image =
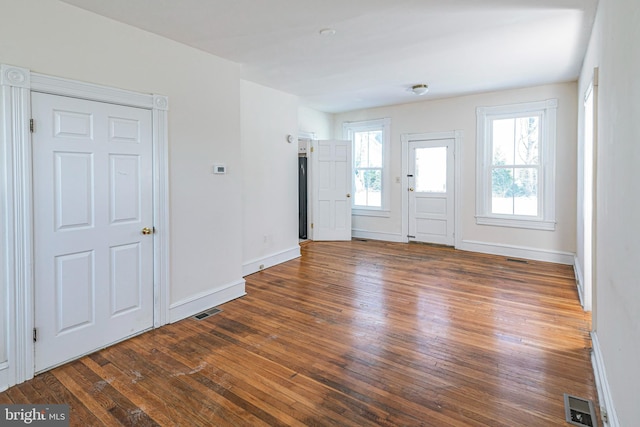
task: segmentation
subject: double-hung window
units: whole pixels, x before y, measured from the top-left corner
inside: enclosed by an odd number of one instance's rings
[[[478,107],[477,112],[477,172],[476,217],[477,224],[548,230],[555,230],[555,157],[557,100],[553,99],[544,101],[513,105],[490,107]]]
[[[389,181],[390,139],[389,135],[390,119],[383,119],[353,122],[346,122],[343,126],[344,138],[351,141],[353,149],[352,210],[354,215],[388,216],[389,212]]]

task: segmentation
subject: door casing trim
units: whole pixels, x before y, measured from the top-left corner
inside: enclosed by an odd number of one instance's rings
[[[0,264],[5,272],[0,278],[0,292],[4,291],[6,296],[6,341],[7,355],[6,372],[0,378],[6,378],[6,384],[0,384],[0,390],[33,378],[34,374],[34,345],[33,340],[34,314],[33,196],[31,134],[30,130],[31,108],[31,91],[146,109],[152,111],[153,174],[154,200],[154,328],[168,323],[170,266],[169,252],[168,137],[168,97],[155,94],[146,94],[35,73],[28,69],[0,63],[0,121],[3,130],[0,136],[0,151],[3,155],[0,177],[0,223],[4,237],[0,243]]]
[[[427,133],[406,133],[401,135],[402,165],[401,164],[402,199],[401,236],[404,243],[409,243],[408,232],[409,227],[408,216],[408,204],[409,200],[407,191],[409,184],[407,175],[409,170],[409,143],[413,141],[431,141],[449,139],[454,140],[454,223],[454,240],[456,249],[462,242],[462,235],[460,215],[461,197],[461,188],[462,142],[464,134],[460,129],[455,131]]]

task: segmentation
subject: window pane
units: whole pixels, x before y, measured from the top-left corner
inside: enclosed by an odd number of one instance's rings
[[[492,168],[492,194],[491,213],[498,214],[513,214],[513,202],[514,172],[512,168]]]
[[[364,138],[364,133],[360,132],[354,133],[354,154],[353,152],[354,160],[354,164],[355,168],[363,166],[366,167],[368,163],[368,142],[367,138]]]
[[[538,191],[538,178],[537,169],[533,168],[520,168],[515,170],[515,178],[514,187],[516,190],[514,193],[514,215],[523,215],[538,216],[538,199],[537,195]]]
[[[375,131],[373,132],[369,132],[369,167],[376,167],[381,168],[382,166],[383,151],[382,148],[382,131]]]
[[[539,134],[538,129],[540,120],[538,116],[515,119],[515,129],[516,145],[515,165],[535,165],[539,164],[538,152],[539,142]]]
[[[415,151],[415,190],[418,192],[432,192],[445,193],[447,190],[446,186],[447,182],[447,147],[434,147],[432,148],[417,148]]]
[[[382,167],[382,131],[377,130],[375,131],[362,131],[354,133],[355,150],[354,157],[354,165],[357,167],[373,167],[377,168]]]
[[[539,164],[539,130],[540,116],[532,116],[507,119],[492,120],[492,164],[496,166],[503,165],[535,165]]]
[[[377,207],[381,207],[382,173],[382,169],[355,169],[355,176],[354,203],[356,206]]]
[[[536,168],[493,168],[492,173],[492,200],[491,213],[497,214],[538,216],[538,172]]]
[[[515,119],[502,119],[500,120],[493,120],[492,125],[492,159],[493,165],[514,165],[514,143]]]

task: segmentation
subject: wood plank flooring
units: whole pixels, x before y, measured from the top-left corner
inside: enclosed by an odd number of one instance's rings
[[[224,311],[201,321],[189,319],[157,329],[37,376],[0,394],[0,403],[67,403],[71,405],[71,425],[78,426],[469,426],[564,426],[563,392],[597,401],[590,360],[589,315],[581,311],[572,267],[531,261],[525,264],[498,257],[418,244],[401,244],[354,240],[350,242],[313,242],[302,246],[302,257],[247,277],[247,296],[220,306]]]

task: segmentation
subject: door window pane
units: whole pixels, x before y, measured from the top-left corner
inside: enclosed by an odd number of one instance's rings
[[[420,192],[427,192],[446,193],[447,189],[447,147],[435,147],[431,148],[415,148],[415,191]]]

